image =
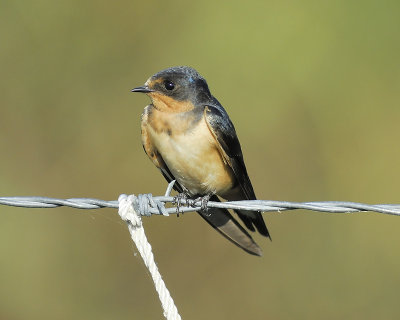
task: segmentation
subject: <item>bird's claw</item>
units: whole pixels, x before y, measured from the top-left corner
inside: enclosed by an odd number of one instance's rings
[[[187,193],[183,192],[184,193],[180,193],[173,198],[173,204],[175,204],[177,209],[177,215],[179,216],[180,213],[184,213],[179,211],[179,210],[182,206],[191,207],[196,207],[196,203],[200,201],[201,203],[200,209],[203,213],[207,213],[209,209],[208,207],[208,203],[212,195],[213,194],[209,194],[204,196],[198,197],[194,199],[190,199],[190,197]]]
[[[201,201],[201,208],[200,206],[201,211],[206,212],[207,212],[209,208],[208,207],[208,203],[211,197],[211,195],[209,194],[204,196],[196,198],[193,202],[194,203]]]
[[[189,206],[189,200],[190,200],[188,195],[187,194],[183,192],[184,193],[180,193],[173,198],[173,204],[176,204],[177,214],[178,218],[180,213],[182,213],[182,214],[184,213],[179,211],[179,210],[183,203],[184,202],[186,206]]]

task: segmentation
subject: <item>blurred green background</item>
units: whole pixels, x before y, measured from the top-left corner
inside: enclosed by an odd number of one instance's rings
[[[236,127],[256,193],[260,199],[297,201],[340,200],[374,203],[400,203],[400,175],[399,121],[400,117],[400,1],[233,1],[229,2],[201,1],[41,1],[3,0],[0,4],[0,194],[6,196],[93,197],[113,201],[122,193],[164,193],[166,183],[141,149],[139,116],[149,100],[144,96],[130,94],[130,89],[141,84],[154,73],[169,66],[188,65],[194,67],[207,79],[212,92],[226,108]],[[144,219],[145,227],[160,269],[184,319],[399,319],[398,289],[400,285],[400,218],[370,213],[346,215],[298,211],[264,214],[272,235],[272,242],[255,235],[264,252],[263,258],[247,255],[224,239],[195,214],[186,214],[182,217],[154,217]],[[40,319],[162,319],[161,308],[148,273],[130,240],[125,224],[121,222],[115,210],[108,209],[85,211],[70,208],[28,209],[0,206],[0,320]]]

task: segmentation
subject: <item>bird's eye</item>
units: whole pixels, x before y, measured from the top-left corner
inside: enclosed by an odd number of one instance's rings
[[[172,91],[175,87],[175,86],[174,82],[170,81],[171,80],[166,80],[164,83],[165,88],[170,91],[171,89]]]

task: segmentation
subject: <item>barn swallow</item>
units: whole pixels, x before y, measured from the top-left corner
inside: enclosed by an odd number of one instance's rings
[[[241,148],[235,129],[227,113],[217,99],[211,95],[206,81],[195,69],[185,66],[167,68],[155,74],[146,81],[145,85],[132,89],[132,92],[139,92],[144,93],[150,97],[152,103],[146,107],[141,117],[141,128],[142,144],[147,155],[161,172],[168,182],[176,180],[174,188],[177,192],[182,193],[191,198],[207,197],[212,201],[220,201],[218,197],[231,201],[238,200],[256,200],[255,194],[245,166]],[[261,256],[262,252],[260,248],[250,235],[226,209],[211,208],[207,210],[200,210],[199,214],[212,226],[228,239],[235,244],[251,254]],[[234,210],[247,228],[252,231],[258,230],[261,235],[271,238],[260,212],[241,210]]]

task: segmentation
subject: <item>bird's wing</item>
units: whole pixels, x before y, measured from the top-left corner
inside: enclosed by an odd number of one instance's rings
[[[226,112],[222,106],[214,105],[216,106],[206,106],[204,110],[206,122],[211,132],[216,140],[221,153],[224,159],[231,168],[244,195],[249,200],[254,200],[256,197],[252,185],[248,176],[243,157],[241,148],[235,129]]]
[[[251,182],[248,175],[244,161],[240,144],[234,127],[223,107],[216,101],[216,104],[204,106],[204,115],[208,126],[216,141],[222,156],[233,172],[240,190],[232,190],[232,198],[227,200],[255,200],[256,198]],[[242,210],[234,210],[248,228],[254,232],[255,228],[264,236],[270,237],[269,233],[266,226],[261,213],[257,212]]]

